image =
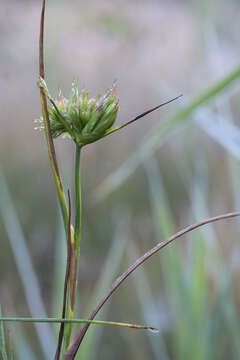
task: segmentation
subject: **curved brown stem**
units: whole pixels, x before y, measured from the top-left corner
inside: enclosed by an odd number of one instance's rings
[[[112,286],[99,302],[89,317],[89,320],[93,320],[99,311],[105,303],[109,298],[126,278],[135,270],[148,259],[153,255],[166,246],[178,238],[187,233],[195,229],[207,224],[215,222],[221,220],[235,217],[240,216],[240,212],[234,212],[232,213],[228,213],[207,219],[189,226],[181,230],[166,240],[159,243],[154,247],[138,259],[121,275],[116,279]],[[64,356],[64,360],[69,360],[74,359],[80,345],[90,325],[91,324],[86,324],[75,337],[66,352]]]
[[[47,139],[49,143],[49,151],[50,161],[51,161],[53,165],[60,184],[61,190],[62,188],[61,180],[60,178],[57,161],[56,156],[55,149],[51,132],[50,125],[49,114],[48,112],[46,96],[42,88],[40,86],[40,92],[43,110],[44,115],[46,119],[46,127]],[[42,5],[41,17],[40,26],[39,47],[39,76],[43,79],[45,78],[44,61],[44,33],[45,11],[45,0],[43,0]]]

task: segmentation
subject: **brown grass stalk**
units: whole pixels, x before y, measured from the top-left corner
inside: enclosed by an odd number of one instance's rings
[[[154,247],[139,258],[123,273],[116,279],[112,286],[108,291],[102,298],[97,305],[90,315],[88,320],[93,320],[99,311],[105,303],[117,289],[126,278],[142,264],[147,260],[153,255],[166,246],[178,238],[194,230],[207,224],[226,219],[235,217],[240,216],[240,212],[235,212],[231,213],[228,213],[207,219],[189,226],[183,229],[176,233],[166,240],[159,243]],[[70,360],[74,359],[81,343],[90,325],[91,324],[86,324],[75,337],[70,345],[67,350],[64,356],[64,360]]]

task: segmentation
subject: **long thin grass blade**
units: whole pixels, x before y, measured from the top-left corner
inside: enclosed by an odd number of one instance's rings
[[[235,212],[233,213],[228,213],[204,220],[189,226],[181,230],[166,240],[159,243],[154,247],[148,251],[142,256],[138,259],[123,273],[118,277],[109,290],[101,299],[96,307],[90,315],[89,320],[93,320],[99,311],[106,302],[127,277],[141,265],[152,256],[160,250],[168,245],[174,241],[178,238],[196,229],[207,224],[222,220],[240,216],[240,212]],[[74,359],[81,343],[88,329],[90,324],[86,324],[82,329],[76,336],[65,353],[64,358],[66,360]]]
[[[36,314],[42,314],[43,317],[47,317],[47,313],[42,298],[39,283],[32,263],[31,258],[24,235],[7,186],[2,173],[0,173],[0,193],[1,197],[0,208],[0,214],[1,214],[12,250],[16,264],[23,287],[28,305],[32,316]],[[52,359],[52,355],[55,350],[55,342],[52,331],[48,324],[41,326],[35,323],[36,330],[41,346],[43,352],[46,359]]]
[[[15,322],[36,323],[52,323],[71,324],[76,323],[85,324],[106,325],[123,327],[141,330],[150,330],[154,332],[158,332],[157,328],[151,326],[141,325],[130,323],[119,322],[113,321],[93,320],[83,319],[75,319],[53,318],[40,318],[18,317],[0,317],[0,322]]]

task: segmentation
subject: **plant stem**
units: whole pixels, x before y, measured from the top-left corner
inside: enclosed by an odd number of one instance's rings
[[[76,319],[54,318],[32,318],[24,317],[20,318],[16,317],[0,317],[0,322],[22,322],[31,323],[35,322],[42,323],[75,323],[86,324],[84,323],[99,325],[103,325],[116,326],[134,329],[139,330],[150,330],[156,332],[158,331],[158,329],[154,327],[129,323],[120,322],[112,321],[94,320],[80,319]]]
[[[80,254],[80,246],[81,234],[82,214],[82,209],[81,190],[80,169],[80,159],[81,149],[82,148],[77,145],[76,144],[76,148],[75,169],[75,213],[75,242],[77,253],[77,260],[79,260]]]
[[[70,289],[72,296],[71,303],[72,310],[72,314],[74,317],[75,307],[76,292],[78,280],[78,271],[80,255],[81,227],[82,229],[82,203],[81,188],[80,167],[81,147],[76,144],[75,167],[75,220],[74,239],[71,240],[75,242],[72,251],[72,271],[70,272]],[[72,278],[72,285],[71,283]]]
[[[68,222],[68,215],[66,201],[64,193],[56,156],[55,149],[51,132],[50,125],[49,115],[47,105],[47,101],[46,96],[42,88],[40,86],[40,96],[43,116],[45,124],[45,132],[50,162],[57,190],[62,215],[66,234],[67,236],[68,228],[67,229]],[[43,0],[42,3],[41,20],[40,25],[39,48],[39,77],[43,79],[45,78],[44,61],[44,41],[43,43],[44,35],[45,8],[45,0]]]
[[[69,246],[71,247],[70,252],[71,252],[69,268],[68,296],[67,301],[67,318],[73,319],[75,314],[75,306],[76,294],[78,278],[78,270],[80,254],[81,227],[82,210],[81,191],[80,168],[80,162],[81,148],[76,144],[75,167],[75,229],[71,231],[70,236],[70,242]],[[69,345],[71,337],[72,332],[73,324],[68,324],[64,331],[64,348],[66,349]]]
[[[71,201],[70,192],[68,189],[68,203],[69,207],[68,228],[67,249],[67,260],[66,267],[64,284],[63,299],[62,314],[62,318],[64,319],[66,315],[66,311],[68,302],[69,286],[70,282],[69,281],[70,277],[72,253],[71,248],[72,248],[71,241],[72,237],[71,230]],[[54,360],[59,360],[61,355],[61,350],[64,337],[65,322],[62,322],[60,328],[58,338],[58,343],[55,355]],[[70,333],[71,335],[71,331],[69,331]],[[71,325],[70,328],[71,330]]]
[[[128,269],[117,278],[105,295],[104,295],[90,315],[88,320],[93,320],[99,311],[105,303],[112,295],[125,279],[142,264],[147,260],[153,255],[163,248],[183,235],[207,224],[226,219],[240,216],[240,212],[234,212],[232,213],[228,213],[207,219],[194,224],[187,227],[179,231],[170,237],[166,240],[159,243],[154,247],[148,251],[142,256],[135,261]],[[90,323],[85,325],[76,336],[64,355],[64,360],[74,360],[75,356],[90,325]]]

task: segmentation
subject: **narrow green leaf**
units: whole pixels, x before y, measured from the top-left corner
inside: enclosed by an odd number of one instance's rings
[[[47,316],[45,306],[41,294],[40,286],[37,275],[33,266],[31,258],[23,230],[18,217],[13,201],[3,174],[0,168],[0,195],[1,199],[0,206],[0,214],[7,233],[9,242],[13,253],[14,258],[24,291],[31,315],[42,313],[43,316]],[[53,352],[55,348],[55,340],[53,336],[51,328],[47,325],[39,327],[37,323],[35,325],[36,330],[42,350],[46,359],[51,359],[50,352]]]
[[[0,322],[26,322],[30,323],[34,322],[41,323],[82,323],[84,324],[89,323],[87,324],[105,325],[116,326],[130,328],[135,329],[139,329],[150,330],[156,332],[158,331],[158,329],[150,326],[140,325],[136,324],[119,322],[109,321],[96,320],[78,319],[73,319],[51,318],[39,318],[17,317],[0,317]]]

